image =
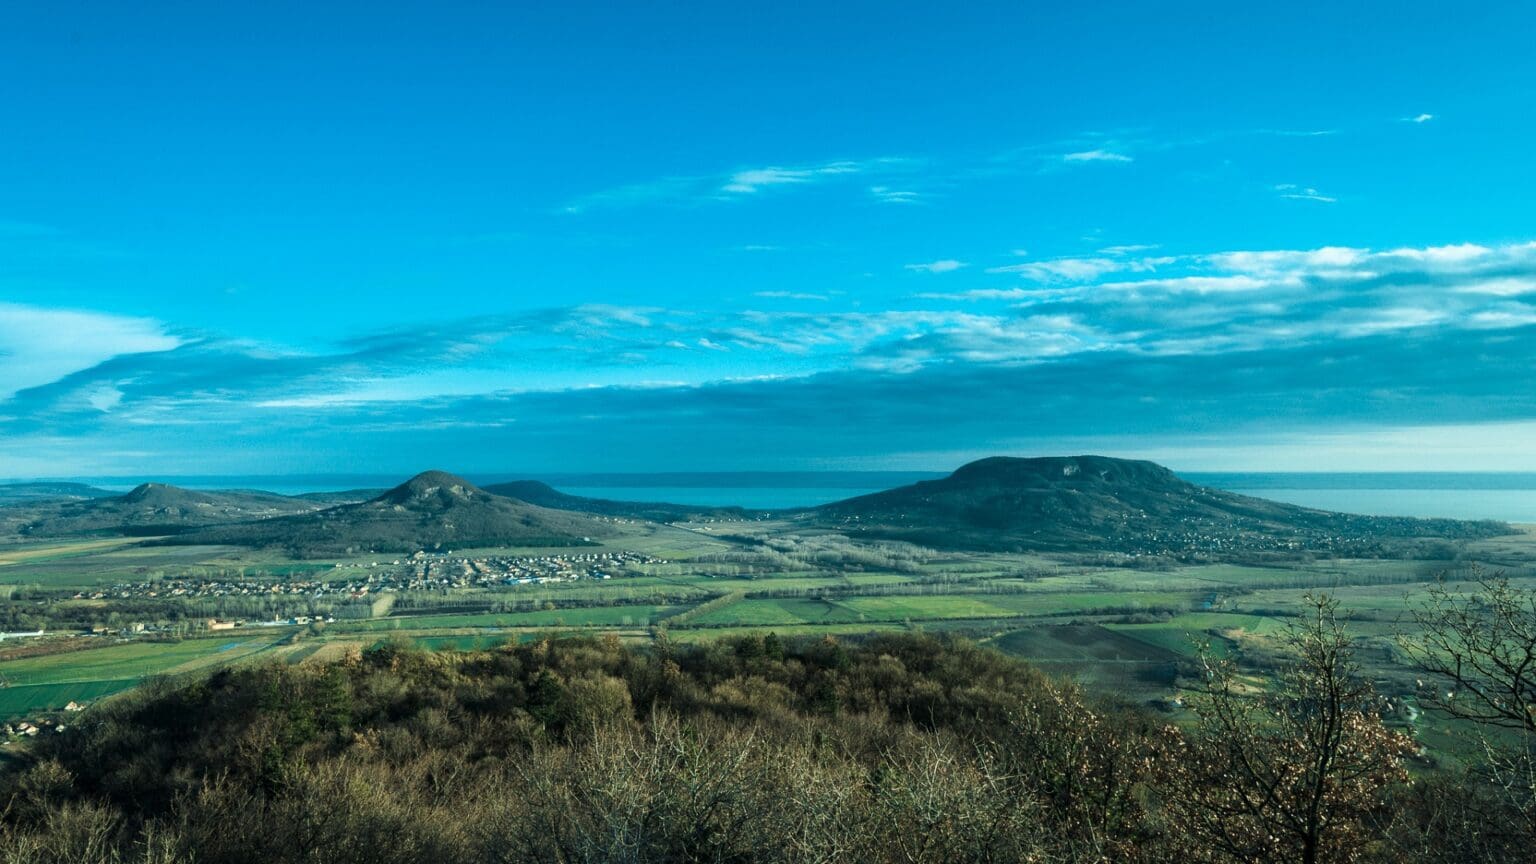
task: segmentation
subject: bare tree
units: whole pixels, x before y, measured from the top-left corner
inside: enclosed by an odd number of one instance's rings
[[[1272,685],[1246,683],[1231,663],[1206,657],[1206,686],[1193,700],[1200,722],[1193,737],[1171,729],[1161,757],[1166,813],[1175,841],[1186,845],[1193,860],[1261,862],[1349,862],[1366,855],[1370,817],[1383,807],[1387,791],[1408,779],[1401,760],[1412,752],[1412,740],[1382,725],[1379,696],[1358,674],[1351,641],[1336,617],[1337,601],[1309,595],[1309,611],[1286,635],[1293,656]]]
[[[1421,701],[1454,717],[1477,725],[1483,754],[1482,773],[1500,798],[1500,810],[1513,815],[1503,827],[1536,839],[1536,590],[1513,587],[1503,574],[1477,575],[1464,589],[1442,580],[1430,590],[1428,599],[1411,612],[1415,631],[1401,636],[1400,645],[1429,680],[1421,682]]]
[[[1536,735],[1536,591],[1513,588],[1502,574],[1476,577],[1471,590],[1458,590],[1442,580],[1429,591],[1429,599],[1411,613],[1418,632],[1402,638],[1402,647],[1420,669],[1439,679],[1440,686],[1421,688],[1427,701],[1457,718]]]

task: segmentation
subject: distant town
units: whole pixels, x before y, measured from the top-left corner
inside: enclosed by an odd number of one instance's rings
[[[667,559],[626,551],[542,555],[527,557],[501,556],[472,557],[420,551],[403,558],[357,564],[335,564],[335,570],[362,568],[372,572],[362,578],[285,580],[182,577],[117,584],[101,590],[77,592],[72,599],[82,600],[293,595],[300,596],[360,598],[381,592],[445,590],[455,588],[490,588],[610,579],[632,566],[667,564]]]

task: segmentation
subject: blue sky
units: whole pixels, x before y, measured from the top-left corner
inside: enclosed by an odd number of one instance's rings
[[[1536,16],[1527,4],[1332,3],[818,4],[366,4],[20,3],[7,7],[0,40],[0,476],[410,471],[431,465],[469,471],[943,468],[979,454],[1095,451],[1155,458],[1182,469],[1536,471],[1536,167]]]

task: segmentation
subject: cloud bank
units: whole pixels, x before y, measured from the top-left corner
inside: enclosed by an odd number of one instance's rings
[[[911,266],[955,289],[917,294],[882,308],[787,288],[762,299],[814,299],[810,309],[691,309],[582,305],[412,325],[349,336],[318,352],[273,347],[231,334],[186,333],[159,322],[94,312],[0,305],[0,476],[128,471],[403,470],[440,462],[469,470],[559,468],[800,467],[828,464],[909,465],[965,453],[1086,445],[1168,447],[1181,440],[1220,452],[1341,436],[1392,436],[1408,459],[1403,430],[1428,426],[1522,429],[1536,420],[1536,243],[1370,249],[1337,247],[1174,254],[1129,246],[1086,258],[1025,261],[963,269],[953,258]],[[1536,468],[1536,452],[1528,435],[1506,451],[1526,469]]]

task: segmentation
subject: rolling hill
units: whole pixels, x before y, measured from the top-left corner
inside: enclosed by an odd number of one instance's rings
[[[51,501],[87,500],[97,498],[110,497],[115,493],[84,484],[65,482],[19,482],[0,484],[0,506],[22,503],[33,503]]]
[[[188,529],[218,524],[263,519],[312,511],[321,506],[315,503],[265,492],[243,491],[199,492],[159,483],[145,483],[125,494],[76,500],[32,502],[0,508],[0,532],[27,537],[59,537],[120,534],[131,536],[174,534]]]
[[[178,544],[221,544],[280,549],[296,557],[313,557],[365,552],[408,552],[425,549],[506,546],[580,546],[612,533],[612,527],[585,515],[549,509],[488,492],[459,477],[440,471],[427,471],[370,500],[327,508],[316,512],[186,532],[163,542]]]
[[[1035,458],[994,457],[967,464],[947,477],[814,507],[807,521],[862,536],[899,539],[936,547],[993,550],[1101,551],[1182,557],[1227,558],[1311,551],[1344,554],[1381,554],[1396,542],[1493,536],[1511,530],[1502,523],[1362,516],[1321,511],[1249,497],[1191,484],[1156,463],[1095,456]]]

